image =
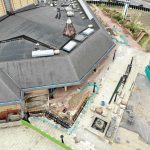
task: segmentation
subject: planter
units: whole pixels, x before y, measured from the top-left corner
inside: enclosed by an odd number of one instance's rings
[[[147,33],[145,31],[141,31],[138,35],[137,39],[136,40],[138,43]]]

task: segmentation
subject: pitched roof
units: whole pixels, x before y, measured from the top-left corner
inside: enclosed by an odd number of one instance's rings
[[[16,101],[17,99],[19,102],[20,98],[20,89],[12,79],[4,72],[2,72],[4,71],[0,69],[0,103],[6,102],[7,100],[7,102],[12,100]]]
[[[63,46],[67,43],[72,39],[63,35],[63,31],[66,23],[67,17],[65,10],[61,9],[61,18],[56,20],[55,16],[57,12],[56,8],[47,6],[45,7],[39,7],[35,9],[30,10],[18,13],[12,16],[11,16],[0,22],[0,66],[16,83],[23,90],[30,90],[36,88],[45,87],[45,88],[66,86],[80,84],[81,81],[86,78],[89,73],[94,69],[98,62],[102,60],[103,58],[115,45],[110,37],[105,30],[98,22],[96,18],[87,5],[83,0],[79,0],[78,5],[79,11],[75,9],[75,16],[71,18],[77,33],[80,34],[83,30],[87,29],[89,24],[93,24],[94,33],[88,35],[84,41],[76,41],[77,45],[70,53],[63,51]],[[40,49],[47,49],[51,48],[60,49],[60,55],[52,56],[50,57],[32,58],[32,51],[34,50],[36,42],[40,43]],[[61,1],[58,1],[59,6]],[[82,19],[83,15],[86,18]],[[84,13],[80,13],[81,10]]]

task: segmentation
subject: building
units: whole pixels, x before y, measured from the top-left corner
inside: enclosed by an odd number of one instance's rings
[[[64,1],[58,1],[51,3],[39,3],[35,0],[27,0],[29,1],[21,0],[0,0],[0,105],[6,106],[11,105],[19,105],[23,116],[25,94],[31,91],[42,90],[46,89],[48,91],[54,90],[54,88],[78,85],[85,81],[90,74],[103,59],[115,46],[112,40],[90,9],[84,0]],[[76,35],[69,37],[62,34],[69,16],[76,31]],[[59,17],[55,18],[57,13],[57,8],[60,8]]]

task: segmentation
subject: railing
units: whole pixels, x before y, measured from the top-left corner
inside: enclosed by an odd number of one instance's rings
[[[66,150],[72,150],[72,148],[71,148],[67,145],[63,143],[57,139],[51,136],[47,133],[43,131],[35,126],[34,126],[26,121],[25,120],[21,120],[21,124],[22,124],[32,129],[40,134],[44,137],[56,144]]]
[[[124,4],[123,3],[113,2],[108,2],[104,1],[100,0],[102,1],[91,0],[87,0],[87,3],[92,4],[104,4],[111,7],[111,6],[115,6],[124,7]],[[139,4],[139,6],[131,4],[129,4],[129,8],[140,10],[150,12],[150,8],[145,8],[147,7],[141,6]]]

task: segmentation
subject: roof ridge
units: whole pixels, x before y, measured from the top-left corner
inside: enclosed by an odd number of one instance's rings
[[[78,79],[78,80],[74,82],[79,82],[80,80],[80,79],[73,64],[71,59],[72,58],[68,56],[70,55],[67,55],[69,63],[70,63],[71,67],[72,67],[77,79]]]

